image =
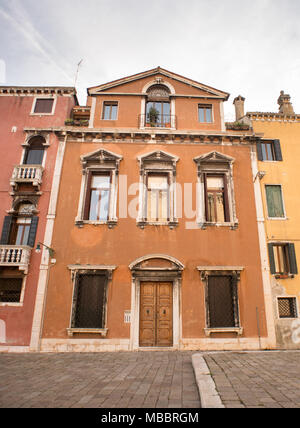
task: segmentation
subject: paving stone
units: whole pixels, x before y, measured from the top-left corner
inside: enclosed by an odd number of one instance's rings
[[[216,388],[220,394],[226,408],[234,404],[234,400],[230,400],[230,390],[232,387],[232,397],[238,396],[242,403],[246,407],[270,407],[274,408],[283,407],[300,407],[300,376],[299,372],[300,360],[300,351],[269,351],[265,352],[228,352],[204,353],[203,355],[215,382]],[[238,371],[232,369],[233,366],[238,367]]]
[[[88,407],[154,408],[183,407],[184,400],[183,387],[191,386],[185,402],[200,408],[199,395],[191,360],[193,352],[187,351],[152,351],[150,352],[86,353],[33,354],[18,354],[0,353],[0,408],[35,407],[54,407],[58,408],[69,407],[77,408]]]

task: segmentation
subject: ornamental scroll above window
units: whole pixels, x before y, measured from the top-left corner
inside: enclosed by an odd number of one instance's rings
[[[110,228],[117,224],[116,208],[117,202],[117,185],[119,168],[119,164],[122,159],[122,156],[103,149],[98,150],[81,157],[82,171],[82,178],[78,211],[75,224],[81,227],[84,223],[101,224],[107,224]]]
[[[198,193],[199,200],[197,216],[197,223],[203,228],[210,225],[229,226],[234,230],[238,225],[238,220],[236,216],[233,179],[233,165],[234,159],[226,155],[214,151],[204,155],[194,158],[195,163],[197,164],[198,176]]]

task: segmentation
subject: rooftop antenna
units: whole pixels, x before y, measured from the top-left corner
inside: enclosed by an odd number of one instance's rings
[[[74,87],[76,87],[77,80],[80,66],[82,63],[83,59],[82,58],[78,64],[77,63],[77,68],[75,76]]]

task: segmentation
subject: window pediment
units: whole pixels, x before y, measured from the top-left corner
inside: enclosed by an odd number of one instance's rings
[[[177,167],[176,166],[176,162],[180,159],[176,156],[175,156],[163,151],[156,151],[140,156],[139,155],[138,159],[141,165],[142,166],[151,168],[155,168],[156,165],[161,167],[164,164],[173,168]]]
[[[112,167],[116,169],[118,169],[120,161],[122,160],[122,156],[101,148],[93,152],[86,155],[81,156],[81,161],[83,168],[89,167],[92,166],[96,166],[98,167],[102,165],[106,167]]]
[[[228,165],[233,163],[235,159],[227,155],[225,155],[216,151],[212,151],[212,152],[194,158],[194,161],[199,165],[205,164],[208,163],[226,164]]]

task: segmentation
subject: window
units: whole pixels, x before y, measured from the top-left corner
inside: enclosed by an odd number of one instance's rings
[[[169,218],[169,194],[168,175],[163,175],[149,173],[147,179],[147,221],[167,221]]]
[[[280,140],[265,140],[267,141],[262,141],[257,143],[257,150],[258,160],[263,161],[282,161],[282,155],[281,151]]]
[[[240,266],[232,266],[227,268],[224,266],[198,266],[197,269],[200,273],[201,280],[205,286],[206,321],[205,333],[208,337],[211,333],[218,332],[233,332],[238,334],[242,334],[243,329],[240,324],[238,297],[238,284],[240,280],[240,276],[241,272],[244,268]]]
[[[206,202],[206,220],[209,222],[224,222],[229,221],[229,218],[227,206],[228,206],[227,199],[225,183],[225,175],[211,175],[205,174]]]
[[[151,126],[160,127],[170,127],[171,125],[170,107],[170,103],[168,102],[160,102],[156,101],[156,102],[151,101],[146,103],[146,124]]]
[[[116,266],[92,265],[70,265],[67,267],[71,270],[71,274],[73,285],[73,290],[72,309],[70,321],[70,326],[67,330],[69,337],[76,333],[96,333],[106,337],[107,331],[107,302],[108,288],[112,278],[112,273]]]
[[[143,227],[147,224],[165,224],[170,226],[171,228],[177,225],[178,222],[176,218],[175,206],[176,194],[176,164],[178,158],[162,151],[157,151],[138,157],[140,164],[140,182],[139,205],[139,211],[137,221],[138,226]]]
[[[208,327],[213,328],[217,328],[236,327],[235,315],[237,314],[236,282],[231,275],[218,276],[210,275],[208,279],[208,294],[207,298],[208,300]]]
[[[36,207],[32,204],[28,203],[21,203],[16,211],[14,215],[5,216],[3,224],[1,239],[0,244],[5,245],[13,245],[20,246],[25,245],[33,247],[34,246],[37,229],[38,221],[39,217],[32,215],[32,213]]]
[[[76,293],[74,301],[75,307],[72,326],[76,328],[104,328],[105,324],[105,309],[104,305],[106,298],[106,279],[105,275],[99,274],[79,274],[77,280],[77,284],[75,292]]]
[[[85,219],[89,220],[104,221],[108,221],[109,210],[109,206],[111,187],[111,175],[108,173],[96,173],[90,172],[90,185],[87,191],[87,197],[86,201],[87,205],[86,210],[87,215]]]
[[[296,298],[294,297],[279,297],[278,300],[278,310],[279,318],[297,318],[297,313]]]
[[[265,186],[266,192],[266,196],[268,212],[268,217],[273,218],[281,218],[285,217],[284,209],[283,205],[282,194],[281,186],[279,185],[267,185]]]
[[[26,149],[25,155],[24,159],[23,164],[30,165],[41,165],[43,160],[44,151],[44,147],[43,145],[45,142],[44,138],[40,137],[34,137],[29,141],[29,145]]]
[[[118,107],[118,103],[116,102],[104,102],[103,107],[102,119],[107,120],[116,120],[117,118]]]
[[[232,228],[236,228],[238,224],[235,209],[233,181],[233,165],[234,159],[218,152],[211,152],[193,159],[197,165],[198,176],[197,195],[199,203],[197,203],[197,223],[203,228],[210,225],[220,225],[229,226]]]
[[[103,149],[101,149],[85,155],[81,157],[81,161],[83,168],[80,194],[76,224],[79,225],[90,222],[97,223],[106,223],[109,227],[113,227],[117,222],[116,212],[117,202],[117,190],[119,163],[123,157]]]
[[[0,303],[5,302],[9,303],[20,302],[21,291],[22,289],[23,278],[4,277],[0,277]]]
[[[198,107],[198,116],[199,122],[204,123],[210,123],[213,121],[212,118],[212,105],[204,104],[199,104]]]
[[[31,223],[31,218],[24,218],[20,217],[22,218],[17,218],[16,223],[16,235],[15,239],[13,243],[16,245],[27,245]]]
[[[145,108],[144,114],[140,115],[140,122],[141,126],[151,127],[170,128],[175,126],[175,116],[171,114],[171,110],[174,110],[174,105],[170,100],[170,89],[166,86],[162,84],[154,84],[147,89],[145,101],[144,99],[143,102],[145,105],[143,103],[143,109]]]
[[[49,114],[51,114],[53,109],[54,101],[54,99],[50,98],[51,99],[43,98],[38,98],[35,100],[34,113]]]
[[[268,247],[270,266],[270,270],[271,274],[279,275],[283,275],[283,276],[291,274],[296,274],[298,273],[297,269],[297,265],[294,244],[292,243],[269,243]]]

